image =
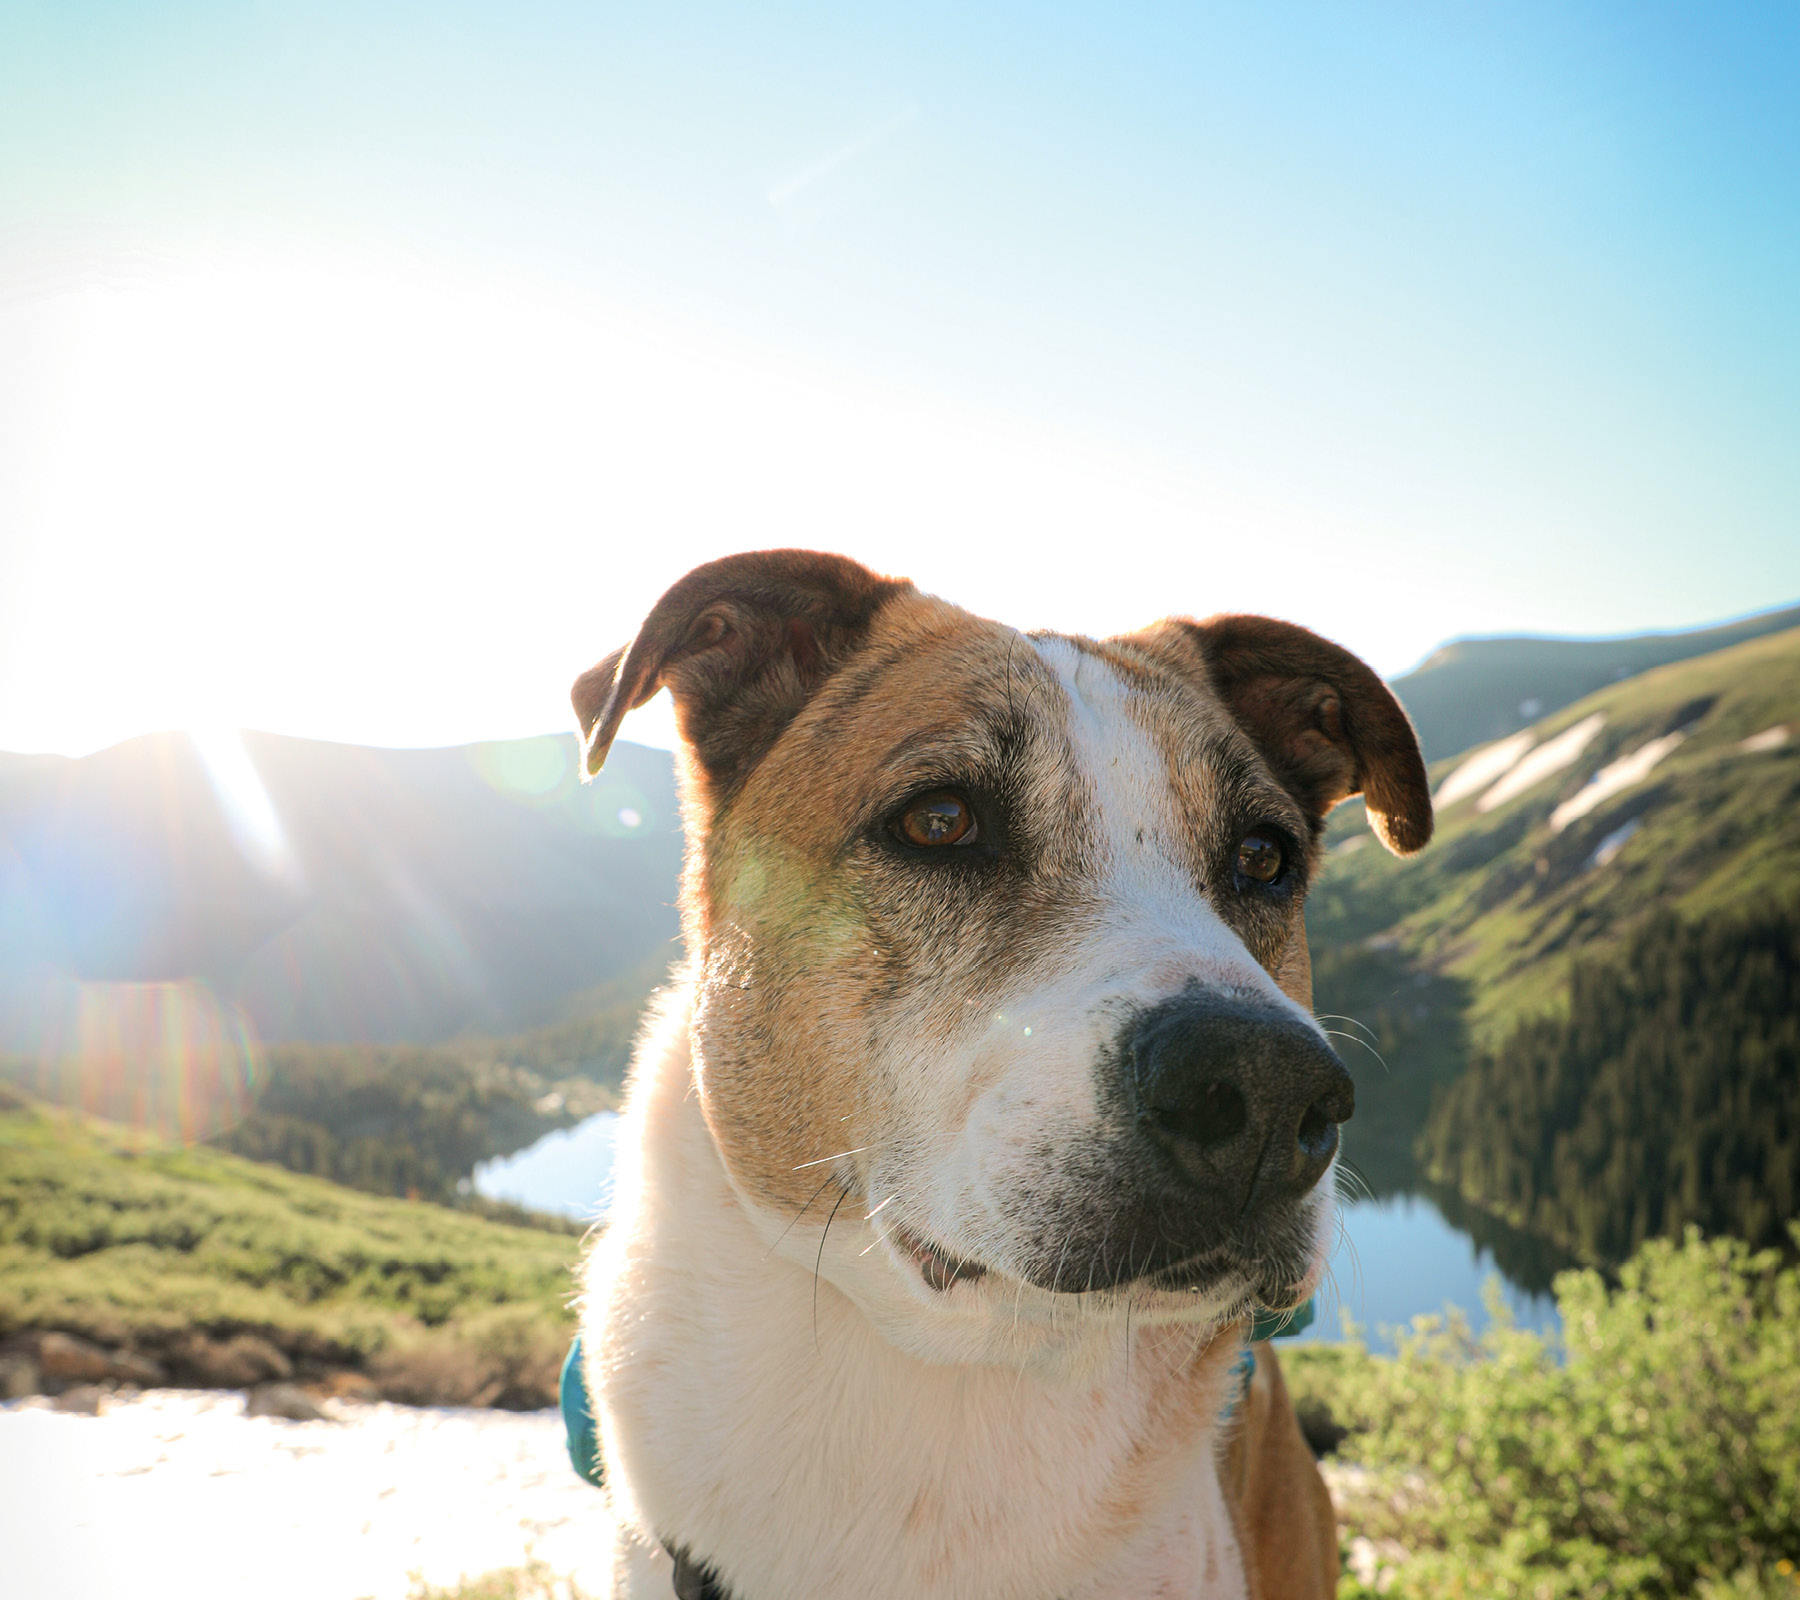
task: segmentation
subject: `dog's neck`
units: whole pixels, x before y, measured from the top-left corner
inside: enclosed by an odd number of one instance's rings
[[[1199,1346],[1191,1329],[1104,1330],[1110,1360],[1076,1362],[1080,1380],[998,1366],[929,1364],[894,1347],[833,1284],[770,1251],[730,1184],[694,1094],[685,997],[677,994],[664,1014],[658,1039],[639,1053],[620,1158],[619,1207],[590,1264],[588,1290],[602,1323],[605,1355],[592,1373],[616,1509],[651,1543],[663,1539],[716,1568],[735,1600],[838,1594],[905,1600],[972,1594],[1065,1600],[1244,1594],[1242,1562],[1216,1468],[1217,1420],[1231,1390],[1234,1339]]]

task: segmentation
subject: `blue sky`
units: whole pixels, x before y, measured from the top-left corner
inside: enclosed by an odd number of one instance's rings
[[[1800,12],[1788,5],[1294,5],[1169,7],[35,6],[0,4],[0,747],[81,750],[156,726],[234,723],[400,744],[555,727],[571,671],[609,649],[687,563],[744,544],[829,543],[1015,622],[1106,630],[1170,611],[1269,609],[1335,634],[1392,674],[1450,634],[1679,627],[1800,597]]]

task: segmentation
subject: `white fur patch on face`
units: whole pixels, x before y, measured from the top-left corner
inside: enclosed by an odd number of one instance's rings
[[[1034,641],[1061,694],[1036,694],[1032,714],[1046,721],[1047,746],[1065,752],[1058,775],[1024,774],[1020,787],[1034,802],[1068,808],[1067,828],[1080,831],[1086,914],[1071,920],[1067,941],[1019,972],[1016,990],[947,1036],[922,1030],[882,1042],[877,1064],[885,1081],[901,1086],[904,1132],[869,1155],[867,1243],[885,1278],[871,1305],[866,1269],[847,1260],[826,1270],[888,1327],[904,1324],[907,1342],[942,1358],[992,1357],[993,1324],[1012,1330],[1011,1360],[1028,1323],[1046,1330],[1129,1304],[1138,1324],[1219,1320],[1240,1310],[1251,1284],[1228,1279],[1199,1290],[1122,1290],[1080,1297],[1080,1260],[1139,1249],[1117,1171],[1119,1038],[1134,1016],[1195,986],[1246,997],[1317,1024],[1278,988],[1193,879],[1190,827],[1170,790],[1168,757],[1130,705],[1133,689],[1106,660],[1062,637]],[[1331,1221],[1330,1181],[1322,1181],[1310,1206],[1316,1276]],[[895,1304],[889,1268],[902,1280],[903,1302]],[[1065,1292],[1032,1287],[1051,1279]]]
[[[1068,640],[1054,637],[1035,641],[1040,657],[1052,668],[1067,697],[1066,735],[1091,799],[1101,853],[1098,892],[1127,944],[1114,958],[1132,955],[1135,985],[1151,997],[1175,990],[1189,979],[1223,988],[1246,989],[1277,999],[1280,992],[1194,882],[1186,867],[1183,839],[1190,825],[1173,804],[1166,757],[1131,711],[1128,686],[1110,664]],[[1146,972],[1141,964],[1146,955],[1156,958],[1156,968]]]

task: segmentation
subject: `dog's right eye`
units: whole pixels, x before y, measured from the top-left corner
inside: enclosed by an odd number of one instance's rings
[[[923,848],[966,845],[975,843],[977,829],[974,812],[967,800],[952,791],[936,791],[913,799],[890,825],[890,831],[905,844]]]
[[[1236,870],[1244,878],[1262,885],[1271,886],[1277,883],[1286,869],[1286,853],[1279,838],[1272,831],[1259,829],[1248,834],[1239,844],[1236,860]]]

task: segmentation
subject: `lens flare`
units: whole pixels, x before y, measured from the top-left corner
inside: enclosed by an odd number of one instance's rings
[[[491,787],[508,797],[535,806],[549,805],[566,798],[574,789],[576,782],[574,739],[570,736],[546,736],[533,739],[479,744],[471,748],[471,756],[477,770]]]
[[[623,781],[607,781],[603,779],[584,792],[576,819],[582,830],[616,838],[643,836],[648,833],[652,810],[649,801],[637,787]]]
[[[252,1106],[263,1079],[260,1048],[248,1018],[234,1005],[221,1001],[206,984],[190,980],[178,982],[80,984],[58,1026],[51,1029],[35,1062],[24,1069],[25,1084],[43,1099],[163,1138],[191,1143],[213,1137],[240,1122]]]

